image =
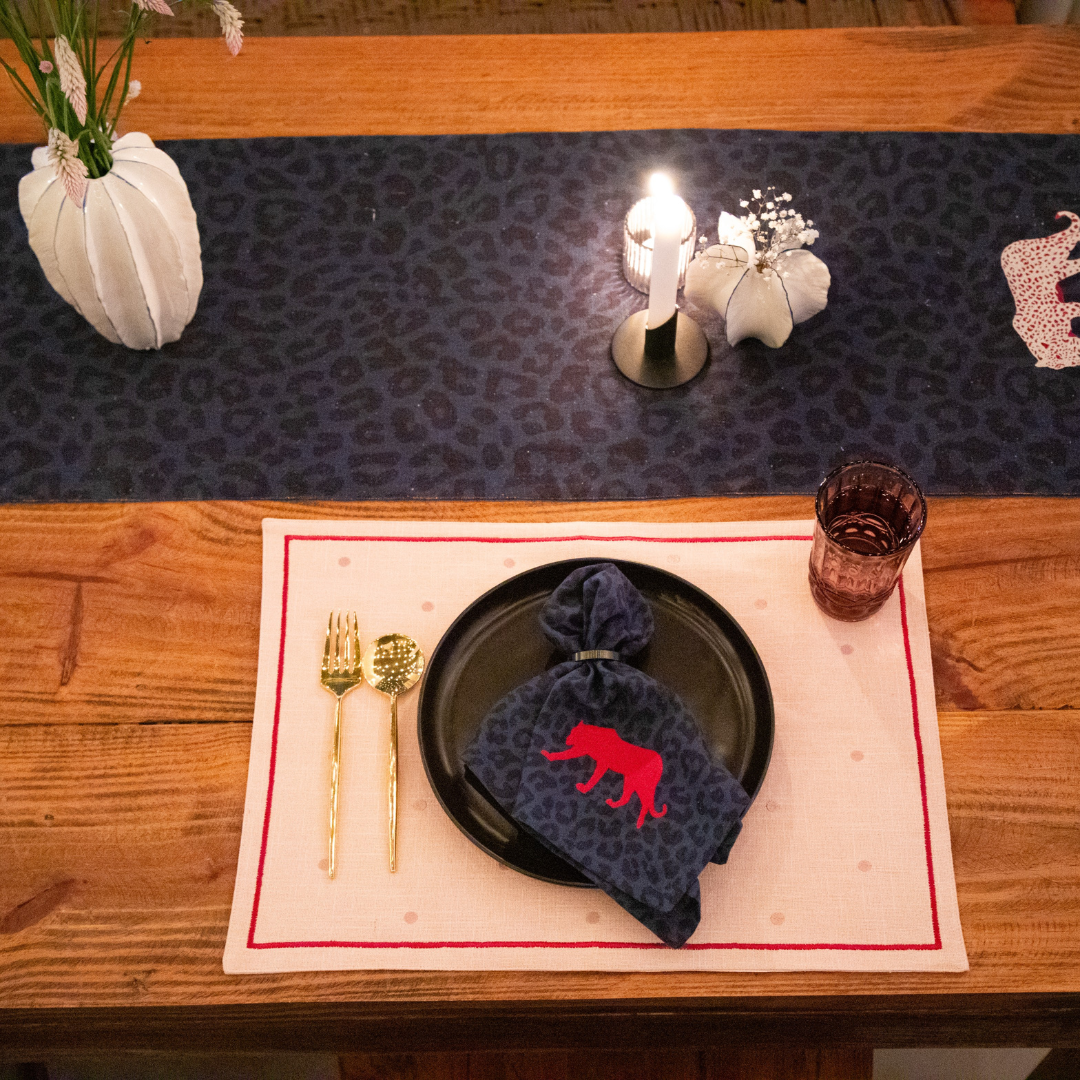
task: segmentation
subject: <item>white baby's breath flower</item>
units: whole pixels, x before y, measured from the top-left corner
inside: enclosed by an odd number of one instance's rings
[[[244,21],[239,12],[228,0],[213,0],[212,8],[219,18],[228,49],[233,56],[237,55],[241,48],[243,37],[242,29]]]
[[[797,211],[787,206],[779,207],[791,201],[791,193],[776,194],[775,188],[769,187],[763,196],[761,189],[754,189],[752,193],[753,201],[740,199],[740,206],[747,210],[746,215],[739,219],[754,247],[753,255],[755,264],[761,272],[776,267],[778,259],[784,254],[805,245],[810,246],[819,235],[809,220],[805,221]]]
[[[125,104],[137,98],[141,92],[141,82],[138,80],[130,80],[129,85],[128,92],[124,102]]]
[[[69,102],[80,123],[85,123],[87,114],[86,81],[81,65],[66,37],[59,35],[54,44],[54,53],[57,64],[61,90]]]
[[[87,167],[79,157],[77,143],[70,139],[63,131],[54,128],[49,131],[48,152],[48,160],[53,164],[69,198],[81,207],[85,196],[87,184]]]

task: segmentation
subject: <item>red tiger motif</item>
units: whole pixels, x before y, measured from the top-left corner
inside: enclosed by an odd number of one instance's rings
[[[587,782],[575,785],[580,792],[587,793],[596,785],[609,769],[623,775],[625,784],[619,801],[605,800],[610,807],[616,808],[626,805],[634,794],[638,795],[641,805],[636,828],[641,828],[648,814],[660,819],[668,810],[667,804],[658,812],[655,808],[655,792],[663,770],[663,763],[660,753],[628,742],[621,738],[615,729],[579,722],[567,736],[566,743],[571,749],[553,752],[540,750],[548,760],[564,760],[585,756],[593,758],[596,762],[596,768]]]

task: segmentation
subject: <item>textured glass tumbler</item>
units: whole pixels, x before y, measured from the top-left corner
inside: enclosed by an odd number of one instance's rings
[[[650,286],[653,246],[654,197],[650,196],[638,201],[627,214],[624,223],[623,273],[628,283],[640,292],[648,294]],[[684,287],[686,271],[695,254],[696,236],[696,217],[684,201],[684,222],[679,254],[679,288]]]
[[[824,479],[817,493],[815,530],[809,569],[810,589],[819,608],[832,618],[853,622],[868,618],[885,604],[926,522],[926,501],[918,485],[898,468],[875,462],[856,462],[836,468]]]

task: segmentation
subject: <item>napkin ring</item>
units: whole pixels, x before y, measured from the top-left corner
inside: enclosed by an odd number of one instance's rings
[[[611,650],[595,649],[576,652],[570,658],[573,662],[592,660],[611,660],[618,661],[622,659],[619,653]]]

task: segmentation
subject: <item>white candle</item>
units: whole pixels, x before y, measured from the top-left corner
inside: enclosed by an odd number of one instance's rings
[[[684,201],[674,194],[670,180],[663,174],[657,173],[650,179],[650,190],[653,202],[653,246],[647,327],[653,330],[665,323],[675,314],[679,277],[679,258],[684,219]]]

